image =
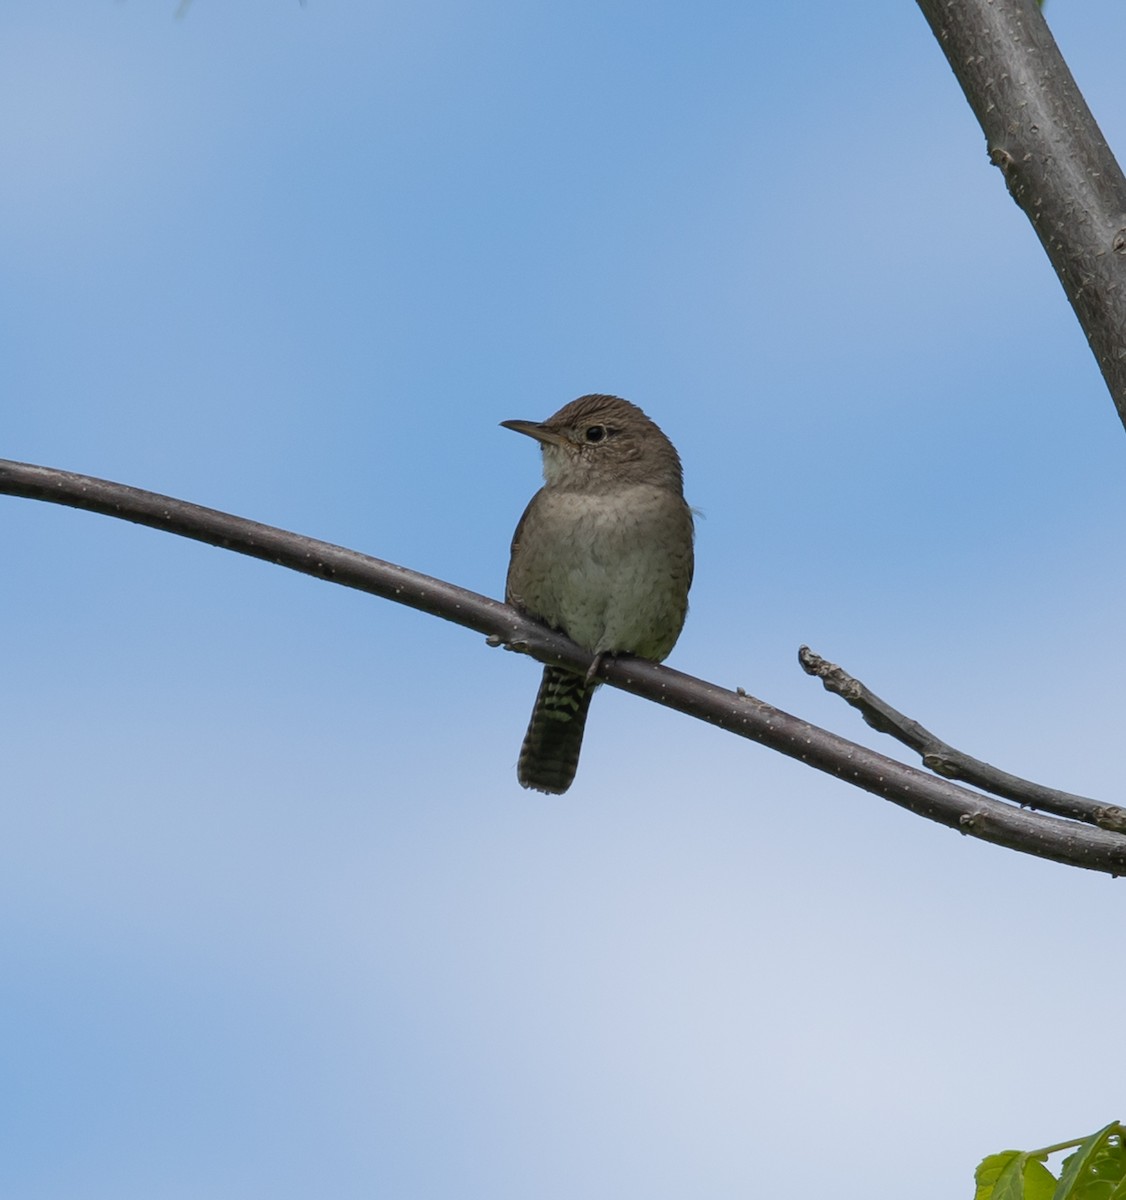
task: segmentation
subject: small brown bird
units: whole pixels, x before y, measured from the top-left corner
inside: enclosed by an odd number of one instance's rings
[[[683,626],[693,571],[693,518],[683,496],[682,467],[676,450],[658,426],[636,406],[615,396],[595,394],[577,398],[543,423],[519,420],[501,422],[504,427],[529,435],[541,443],[545,484],[528,505],[514,535],[506,587],[507,603],[559,630],[596,655],[628,653],[661,662],[670,652]],[[597,682],[551,665],[545,671],[518,761],[518,781],[525,787],[556,795],[565,792],[575,776],[589,704]]]

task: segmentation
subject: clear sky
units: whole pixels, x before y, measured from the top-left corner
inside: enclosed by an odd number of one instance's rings
[[[582,392],[613,391],[643,405],[678,445],[700,521],[693,609],[671,665],[753,694],[876,747],[895,750],[798,670],[796,648],[808,642],[958,746],[1044,782],[1122,802],[1126,437],[1046,257],[985,155],[984,141],[927,26],[912,2],[727,3],[198,0],[177,20],[174,0],[7,0],[0,9],[0,456],[103,475],[321,537],[500,596],[511,532],[540,475],[535,447],[497,422],[546,416]],[[968,840],[738,739],[605,688],[595,700],[578,781],[565,799],[523,793],[513,771],[539,668],[438,620],[223,552],[87,514],[1,497],[0,1193],[9,1197],[474,1200],[893,1196],[968,1197],[981,1155],[1082,1135],[1122,1115],[1123,884]],[[1126,12],[1119,0],[1051,1],[1047,16],[1111,144],[1126,153]]]

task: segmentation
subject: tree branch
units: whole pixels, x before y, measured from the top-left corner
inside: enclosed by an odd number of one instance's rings
[[[1035,0],[917,0],[985,133],[990,160],[1001,169],[1010,193],[1032,223],[1076,313],[1124,424],[1126,420],[1126,349],[1122,343],[1126,323],[1126,181],[1064,61]]]
[[[798,760],[935,821],[975,837],[1058,862],[1117,875],[1126,874],[1126,836],[1068,820],[1023,811],[891,759],[773,707],[738,690],[731,691],[642,659],[604,659],[598,676],[611,685],[708,722]],[[354,551],[187,502],[100,479],[49,468],[0,460],[0,494],[36,499],[97,512],[235,551],[406,605],[488,635],[491,644],[504,644],[540,660],[586,672],[593,657],[563,636],[495,600]]]
[[[892,736],[919,754],[925,767],[944,778],[961,780],[1026,807],[1044,810],[1119,833],[1126,833],[1126,808],[1101,803],[1090,798],[1050,788],[1003,771],[950,746],[917,722],[897,710],[844,670],[802,646],[799,651],[799,661],[807,673],[821,679],[825,689],[838,695],[860,712],[864,721],[874,729]]]

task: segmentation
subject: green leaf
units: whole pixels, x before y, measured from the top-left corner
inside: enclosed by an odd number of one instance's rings
[[[975,1181],[976,1187],[974,1200],[996,1200],[995,1187],[1003,1171],[1013,1162],[1023,1156],[1019,1151],[1011,1150],[988,1156],[980,1163],[975,1171]]]
[[[1057,1180],[1038,1159],[1017,1151],[1008,1151],[985,1158],[975,1172],[975,1200],[1053,1200]]]
[[[1043,1163],[1035,1158],[1030,1158],[1027,1163],[1024,1174],[1024,1200],[1054,1200],[1057,1183],[1057,1179]]]
[[[1126,1146],[1124,1142],[1124,1129],[1120,1122],[1114,1122],[1084,1140],[1074,1154],[1064,1160],[1062,1173],[1052,1200],[1122,1200],[1126,1195]]]
[[[991,1200],[1024,1200],[1024,1189],[1023,1185],[1024,1171],[1028,1161],[1026,1155],[1021,1153],[1006,1165],[998,1178],[993,1191]]]

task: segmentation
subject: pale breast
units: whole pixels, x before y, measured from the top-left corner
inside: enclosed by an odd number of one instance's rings
[[[640,485],[605,494],[589,495],[547,488],[536,495],[518,529],[507,588],[509,601],[567,633],[574,640],[591,651],[628,652],[659,660],[670,652],[683,625],[692,573],[692,521],[689,509],[680,496],[663,488]]]

